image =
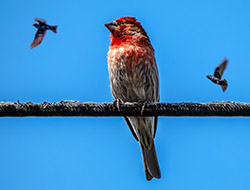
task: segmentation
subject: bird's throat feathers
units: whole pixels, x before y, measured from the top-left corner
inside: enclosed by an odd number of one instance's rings
[[[125,46],[129,45],[144,46],[149,46],[147,45],[151,46],[150,42],[148,38],[144,36],[139,36],[125,35],[115,36],[112,34],[110,34],[110,40],[111,42],[110,46]]]
[[[123,35],[119,36],[115,36],[112,34],[110,34],[110,39],[111,43],[110,46],[118,45],[116,46],[118,46],[122,44],[122,43],[131,42],[132,38],[131,36]]]

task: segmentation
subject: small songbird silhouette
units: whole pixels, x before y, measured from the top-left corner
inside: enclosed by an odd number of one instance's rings
[[[31,45],[30,44],[30,49],[31,49],[37,46],[42,42],[47,30],[51,30],[52,32],[57,33],[57,28],[58,26],[54,25],[56,26],[51,26],[46,23],[46,20],[42,19],[38,17],[35,17],[35,21],[37,22],[39,22],[32,25],[36,28],[37,28],[37,32],[36,33],[33,41]]]
[[[226,57],[220,64],[220,65],[216,67],[213,75],[207,75],[207,78],[211,80],[214,83],[221,86],[221,87],[224,93],[227,88],[228,84],[228,83],[226,79],[222,80],[221,79],[224,72],[228,64],[228,60]]]

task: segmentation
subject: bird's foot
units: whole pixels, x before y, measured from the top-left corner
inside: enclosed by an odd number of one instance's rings
[[[141,110],[141,115],[143,115],[145,108],[147,104],[152,103],[146,100],[140,100],[136,103],[141,104],[143,104]]]
[[[120,113],[120,105],[125,103],[119,98],[117,99],[115,99],[112,104],[112,106],[117,108]]]

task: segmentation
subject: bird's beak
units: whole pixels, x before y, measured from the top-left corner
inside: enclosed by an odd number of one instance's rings
[[[116,29],[117,29],[118,25],[116,22],[112,22],[104,24],[112,34],[113,34]]]

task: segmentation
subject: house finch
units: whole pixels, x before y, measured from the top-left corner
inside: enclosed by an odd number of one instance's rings
[[[112,94],[115,100],[120,100],[124,102],[159,102],[159,83],[158,72],[155,59],[154,50],[151,44],[148,36],[141,24],[135,17],[121,17],[115,21],[105,24],[105,25],[111,33],[110,36],[111,43],[109,47],[109,51],[107,55],[109,72],[110,86]],[[160,178],[161,176],[155,149],[154,140],[158,118],[156,117],[124,117],[125,120],[136,140],[139,141],[143,157],[145,174],[147,180],[151,180],[153,178]]]
[[[35,16],[35,21],[39,22],[32,25],[36,28],[37,28],[37,32],[36,33],[33,41],[31,45],[30,44],[30,49],[31,49],[37,46],[42,42],[47,30],[50,30],[54,32],[55,33],[57,33],[57,27],[59,26],[51,26],[47,24],[46,25],[46,20],[36,17]]]
[[[211,80],[214,83],[221,86],[221,87],[224,93],[227,88],[228,84],[228,83],[226,79],[222,80],[221,79],[224,72],[228,64],[228,59],[225,58],[220,64],[220,65],[216,67],[213,75],[207,75],[207,78]]]

